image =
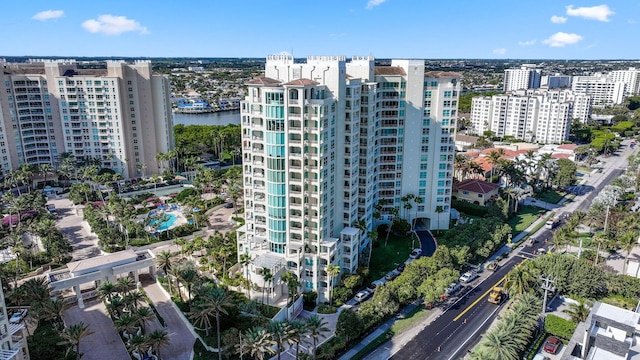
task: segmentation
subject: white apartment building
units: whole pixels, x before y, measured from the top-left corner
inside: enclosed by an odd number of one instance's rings
[[[530,90],[513,91],[509,94],[495,95],[491,97],[476,97],[472,99],[471,122],[474,133],[481,134],[489,130],[499,137],[511,137],[529,142],[548,143],[558,143],[567,140],[572,119],[577,118],[584,122],[588,119],[591,112],[591,97],[583,94],[576,94],[569,90]]]
[[[4,294],[0,283],[0,360],[29,360],[30,356],[29,355],[25,327],[23,322],[11,324],[9,321],[10,316],[7,310]]]
[[[611,71],[608,75],[612,82],[623,82],[626,86],[627,96],[632,95],[640,95],[640,69],[633,67],[631,67],[626,70],[621,70]]]
[[[572,82],[572,90],[577,93],[589,95],[592,97],[592,106],[604,106],[610,104],[622,104],[627,94],[627,87],[624,81],[615,81],[607,76],[602,74],[598,74],[591,76],[574,76]]]
[[[389,221],[391,208],[399,209],[400,216],[412,222],[417,221],[432,229],[448,227],[454,148],[455,126],[460,75],[455,73],[425,73],[424,60],[393,60],[391,66],[376,67],[373,57],[355,57],[349,60],[341,56],[311,56],[302,64],[288,55],[274,55],[267,58],[265,76],[248,81],[248,95],[240,105],[243,142],[243,174],[246,224],[238,230],[238,260],[245,254],[252,260],[241,269],[252,282],[276,298],[282,290],[278,278],[286,271],[293,271],[300,280],[304,291],[318,291],[320,301],[327,301],[329,279],[326,272],[327,264],[338,265],[344,272],[353,273],[359,265],[360,253],[368,244],[367,232],[379,225],[373,217],[375,205],[382,199],[386,200],[381,221]],[[410,193],[420,198],[409,212],[405,212],[400,198]],[[273,282],[265,282],[263,276],[267,268],[274,276]],[[437,210],[444,210],[440,222]],[[355,228],[359,222],[364,229]]]
[[[61,153],[70,153],[81,163],[88,159],[99,159],[103,167],[112,169],[127,178],[140,176],[142,168],[146,167],[147,173],[158,173],[162,171],[154,158],[157,153],[170,151],[174,145],[172,116],[170,102],[169,80],[166,76],[152,74],[150,61],[138,61],[131,63],[120,61],[107,61],[104,67],[99,69],[85,68],[73,60],[36,60],[25,64],[4,64],[4,70],[0,77],[5,89],[0,95],[0,163],[3,169],[14,169],[25,163],[32,164],[49,163],[58,167]]]
[[[516,90],[540,88],[541,77],[541,73],[539,69],[536,69],[536,65],[532,64],[522,64],[520,69],[506,69],[504,74],[503,89],[506,92]]]

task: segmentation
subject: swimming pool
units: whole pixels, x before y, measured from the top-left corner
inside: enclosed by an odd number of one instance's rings
[[[170,213],[165,213],[165,221],[161,222],[159,226],[157,227],[156,231],[161,232],[167,230],[173,226],[177,219],[177,215]],[[158,222],[160,220],[154,219],[153,219],[149,221],[149,225],[151,226],[155,226]]]

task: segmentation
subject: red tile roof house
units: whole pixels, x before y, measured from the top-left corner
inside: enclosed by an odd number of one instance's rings
[[[484,206],[494,197],[499,195],[498,194],[499,185],[476,179],[468,179],[453,185],[453,192],[452,194],[454,199],[461,200]]]

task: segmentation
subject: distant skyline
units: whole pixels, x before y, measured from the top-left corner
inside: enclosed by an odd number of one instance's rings
[[[49,56],[72,57],[92,56],[127,57],[258,57],[285,52],[301,57],[312,55],[372,55],[378,58],[417,58],[438,59],[463,58],[488,59],[640,59],[640,52],[633,41],[640,28],[640,0],[585,1],[561,0],[486,1],[466,0],[444,2],[396,0],[261,1],[257,0],[209,1],[186,3],[165,0],[145,1],[71,2],[53,1],[6,2],[3,6],[3,20],[0,24],[0,32],[6,35],[0,49],[0,56]]]

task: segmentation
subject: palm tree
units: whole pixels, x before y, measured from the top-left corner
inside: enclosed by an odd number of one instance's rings
[[[159,359],[162,359],[160,352],[160,348],[166,347],[170,345],[170,340],[167,331],[161,330],[155,330],[148,335],[148,344],[151,345],[152,349]]]
[[[295,298],[298,293],[298,288],[300,284],[296,275],[292,271],[287,271],[281,275],[281,281],[287,285],[288,291],[288,304],[290,303],[292,304],[295,300]]]
[[[252,260],[249,254],[241,254],[239,258],[239,260],[240,264],[244,267],[245,271],[245,277],[248,283],[250,281],[248,272],[249,270],[249,265],[251,264]],[[250,288],[251,287],[247,286],[247,298],[251,299],[250,294]]]
[[[89,327],[82,322],[75,324],[71,325],[64,330],[60,335],[64,339],[64,343],[70,346],[67,351],[67,355],[73,348],[76,354],[76,360],[80,359],[82,355],[80,352],[80,341],[84,338],[93,334],[94,332],[89,329]]]
[[[144,295],[139,291],[132,291],[123,298],[123,299],[129,308],[134,311],[137,310],[140,303],[144,303],[145,301]]]
[[[298,320],[294,320],[289,323],[291,328],[290,329],[291,332],[286,340],[290,347],[291,348],[295,343],[296,347],[295,358],[298,359],[300,341],[302,343],[302,339],[307,336],[308,330],[306,322]]]
[[[638,234],[633,231],[626,231],[619,237],[619,245],[626,251],[625,260],[623,267],[623,274],[626,274],[626,271],[628,264],[630,253],[638,244]]]
[[[169,271],[172,268],[173,264],[173,260],[172,262],[173,255],[170,251],[164,250],[162,251],[156,255],[155,261],[157,266],[161,268],[164,274],[168,277]],[[171,281],[169,281],[169,286],[171,286]]]
[[[125,332],[129,334],[135,334],[138,326],[138,319],[133,315],[123,315],[114,321],[114,325],[119,332]]]
[[[53,320],[56,328],[62,330],[64,326],[63,318],[63,314],[70,306],[68,303],[61,299],[53,299],[46,303],[45,304],[44,309],[49,318]]]
[[[135,290],[136,283],[135,285],[134,280],[128,277],[125,277],[118,280],[116,285],[117,291],[123,295],[128,295],[134,288]]]
[[[107,309],[111,315],[111,316],[116,317],[120,317],[121,313],[124,308],[125,304],[120,296],[116,296],[111,299],[111,300],[106,306]]]
[[[145,326],[147,322],[151,321],[155,318],[155,314],[153,313],[149,307],[141,307],[136,310],[134,314],[138,321],[138,323],[141,327],[142,328],[142,332],[145,333]]]
[[[46,187],[47,181],[47,175],[49,174],[53,174],[54,170],[51,164],[49,163],[40,163],[42,164],[38,164],[38,170],[42,175],[44,179],[44,183]]]
[[[191,301],[192,296],[191,291],[192,293],[192,287],[194,284],[199,278],[197,271],[195,268],[188,267],[182,270],[181,270],[179,274],[180,278],[185,285],[186,285],[188,293],[188,300]]]
[[[341,274],[341,267],[338,265],[328,264],[326,268],[327,275],[329,276],[329,283],[330,306],[332,306],[333,293],[334,279]]]
[[[135,335],[129,339],[127,343],[127,347],[129,351],[138,353],[138,354],[142,356],[148,348],[149,346],[148,339],[143,335]]]
[[[440,214],[444,212],[444,207],[439,205],[437,207],[436,205],[435,211],[438,215],[437,214],[438,220],[438,228],[440,228]]]
[[[273,274],[271,273],[271,269],[265,268],[262,271],[263,284],[262,289],[262,300],[264,304],[264,299],[266,284],[269,284],[268,289],[269,287],[269,292],[271,292],[271,288],[270,284],[273,279]],[[267,306],[269,301],[267,296]]]
[[[569,314],[573,322],[577,323],[586,321],[587,318],[590,312],[589,306],[582,299],[577,303],[570,303],[568,308],[563,310],[563,312]]]
[[[514,360],[518,359],[519,348],[518,347],[518,343],[509,329],[505,327],[496,328],[492,331],[487,332],[480,346],[486,348],[493,355],[493,359],[504,360]]]
[[[312,355],[315,360],[316,355],[317,345],[319,339],[323,334],[332,331],[326,327],[327,323],[328,322],[324,322],[322,318],[317,315],[312,315],[311,317],[307,318],[306,323],[306,329],[308,330],[307,337],[311,338],[313,344]]]
[[[530,261],[518,266],[514,267],[508,274],[504,285],[505,289],[512,295],[519,295],[531,292],[538,277],[537,270]]]
[[[263,360],[265,352],[266,353],[272,354],[276,352],[271,348],[275,345],[275,341],[271,339],[271,337],[267,330],[259,326],[251,328],[247,330],[241,338],[244,340],[244,345],[248,350],[249,354],[257,360]]]
[[[367,233],[367,237],[368,236],[370,240],[369,249],[369,255],[367,261],[367,267],[371,266],[370,265],[371,258],[372,254],[372,249],[374,245],[378,240],[379,235],[378,234],[377,230],[373,229]]]
[[[283,347],[284,343],[288,341],[288,339],[292,332],[291,326],[288,322],[284,321],[271,321],[268,326],[268,330],[271,334],[276,344],[276,351],[278,360],[282,359],[281,358],[281,351],[284,351]]]
[[[228,315],[227,308],[231,307],[232,305],[231,299],[228,293],[222,288],[212,288],[206,295],[203,301],[197,304],[194,309],[191,310],[189,317],[199,326],[204,326],[206,335],[209,336],[209,330],[211,326],[209,318],[211,315],[215,316],[216,322],[217,343],[220,348],[221,344],[220,321],[220,315]],[[220,360],[222,359],[222,354],[220,350],[218,353]]]

